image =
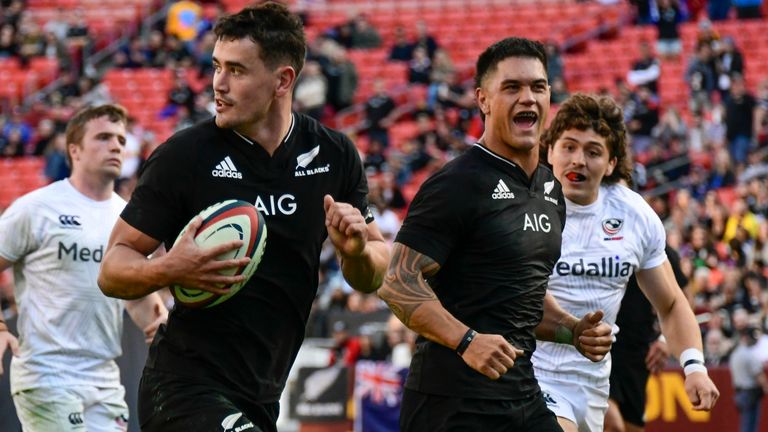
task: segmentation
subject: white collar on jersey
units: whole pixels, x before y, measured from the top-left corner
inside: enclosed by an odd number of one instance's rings
[[[508,160],[502,157],[497,155],[485,147],[479,142],[477,142],[473,145],[481,149],[485,152],[491,156],[508,164],[509,164],[514,167],[517,167],[517,165],[511,161]]]
[[[291,123],[289,128],[286,134],[282,140],[281,139],[281,144],[284,144],[288,139],[290,137],[295,125],[295,117],[293,113],[291,113]],[[254,146],[255,142],[251,140],[233,129],[232,131],[248,143]]]

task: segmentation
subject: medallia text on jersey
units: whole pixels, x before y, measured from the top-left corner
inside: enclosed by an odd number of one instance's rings
[[[627,259],[623,260],[618,253],[612,253],[607,256],[586,256],[582,253],[577,260],[572,260],[569,262],[567,258],[572,255],[565,256],[555,265],[554,273],[560,276],[580,276],[608,278],[621,278],[628,277],[632,274],[633,266]],[[601,228],[603,241],[618,241],[623,240],[622,229],[625,226],[622,218],[612,217],[601,220]],[[600,248],[607,253],[611,251],[624,250],[620,248],[617,249],[607,245]]]
[[[54,229],[51,232],[52,237],[57,239],[57,258],[59,261],[68,260],[75,262],[91,262],[100,263],[103,258],[105,245],[100,243],[97,247],[95,244],[82,244],[91,238],[87,234],[79,235],[72,235],[73,230],[82,232],[86,228],[82,216],[73,214],[61,214],[53,222]]]

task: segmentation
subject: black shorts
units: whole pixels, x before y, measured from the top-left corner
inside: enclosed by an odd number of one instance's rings
[[[182,377],[166,374],[160,371],[145,368],[140,383],[138,395],[138,416],[142,432],[169,432],[210,431],[277,432],[276,423],[279,412],[279,403],[259,404],[246,403],[226,390],[207,384],[191,382]]]
[[[609,398],[616,402],[625,421],[634,425],[645,426],[644,415],[646,400],[646,388],[649,372],[645,364],[645,359],[647,351],[630,354],[622,351],[611,351],[612,365],[610,377],[610,383]]]
[[[412,390],[405,389],[401,407],[400,432],[508,432],[513,431],[562,432],[554,413],[548,409],[540,392],[525,399],[513,400],[467,399],[431,395]]]

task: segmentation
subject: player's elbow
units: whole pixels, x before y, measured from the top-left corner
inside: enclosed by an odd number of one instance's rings
[[[388,305],[391,305],[395,303],[397,298],[402,296],[398,296],[396,292],[391,285],[387,284],[382,284],[380,288],[376,292],[377,296],[382,300]]]
[[[140,296],[131,295],[129,291],[122,289],[120,285],[116,283],[109,270],[109,266],[105,262],[101,267],[98,276],[97,283],[103,294],[109,297],[118,298],[128,300],[139,298]]]
[[[118,293],[113,284],[110,283],[110,278],[106,275],[103,266],[99,272],[98,278],[97,279],[97,283],[99,287],[103,294],[109,297],[114,297],[119,298]]]

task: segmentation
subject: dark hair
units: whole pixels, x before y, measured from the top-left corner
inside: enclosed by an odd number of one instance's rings
[[[549,147],[553,146],[562,133],[570,129],[586,130],[590,128],[606,140],[610,158],[616,158],[616,165],[611,175],[603,177],[602,183],[613,184],[623,179],[631,186],[632,163],[628,154],[628,145],[627,132],[621,107],[610,97],[578,93],[569,97],[559,108],[550,126],[543,134],[541,140],[541,147],[542,155],[545,155]]]
[[[225,16],[218,20],[213,30],[218,40],[239,40],[247,37],[260,46],[260,57],[267,67],[274,69],[283,62],[293,67],[298,75],[303,68],[306,52],[306,39],[302,23],[299,17],[288,10],[286,6],[275,2],[268,2],[255,6],[247,7],[235,14]]]
[[[110,122],[128,124],[128,114],[125,108],[116,104],[105,104],[98,106],[85,108],[75,114],[69,121],[65,130],[66,144],[67,142],[66,159],[67,163],[70,168],[72,167],[72,160],[69,151],[69,144],[81,145],[85,134],[85,130],[87,123],[94,119],[102,117],[107,117]]]
[[[481,87],[482,83],[486,76],[494,71],[498,63],[510,57],[523,57],[534,58],[540,60],[546,73],[547,69],[547,58],[544,45],[540,42],[518,37],[511,37],[499,41],[487,48],[479,57],[476,64],[475,87]]]

